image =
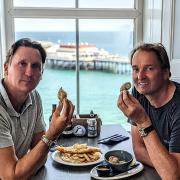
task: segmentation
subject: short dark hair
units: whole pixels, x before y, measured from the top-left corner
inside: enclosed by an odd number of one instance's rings
[[[14,55],[19,47],[28,47],[36,49],[39,51],[42,59],[42,63],[44,64],[46,59],[46,55],[47,57],[45,49],[43,48],[41,44],[36,41],[33,41],[29,38],[23,38],[18,40],[13,44],[12,45],[8,52],[6,56],[6,59],[5,64],[7,63],[11,63],[13,55]]]
[[[133,49],[130,55],[130,62],[132,65],[132,59],[135,53],[135,52],[139,51],[154,52],[156,55],[159,61],[161,68],[162,69],[168,69],[170,73],[170,77],[171,75],[170,68],[170,64],[168,55],[164,46],[160,43],[140,43],[138,46]]]

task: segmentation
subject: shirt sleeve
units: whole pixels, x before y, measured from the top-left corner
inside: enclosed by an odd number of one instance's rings
[[[46,130],[46,126],[43,115],[43,111],[42,102],[40,96],[36,90],[36,97],[35,99],[36,103],[35,103],[37,107],[37,118],[35,127],[34,132],[34,133],[38,133]]]
[[[0,106],[0,148],[11,147],[9,146],[14,146],[13,139],[11,133],[10,134],[11,127],[8,121],[8,115],[6,118],[6,114],[7,114],[5,110]]]
[[[176,108],[175,112],[172,113],[172,122],[173,122],[171,126],[172,129],[170,137],[169,146],[169,150],[170,152],[174,152],[179,153],[180,151],[180,105],[177,107]]]

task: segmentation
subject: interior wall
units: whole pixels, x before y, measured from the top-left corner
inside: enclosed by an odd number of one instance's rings
[[[144,23],[143,30],[143,41],[146,42],[161,42],[165,47],[168,53],[170,59],[171,67],[172,79],[180,82],[180,49],[179,51],[180,43],[180,38],[179,34],[180,30],[180,1],[178,0],[146,0],[144,3],[144,14],[143,25]]]
[[[180,20],[179,22],[180,16],[180,1],[178,0],[174,0],[173,8],[174,10],[172,18],[172,42],[171,44],[172,48],[172,52],[171,56],[172,58],[171,63],[172,79],[176,80],[176,81],[180,82],[180,51],[179,49],[180,45],[180,38],[179,34],[180,30]]]
[[[3,29],[4,23],[3,19],[4,15],[4,10],[3,5],[4,7],[4,1],[0,1],[0,78],[4,77],[2,76],[3,72],[3,57],[5,57],[5,53],[3,52],[5,52],[5,48],[6,46],[5,42],[3,38],[5,36],[4,31],[4,27]]]
[[[161,42],[162,38],[160,37],[162,37],[161,33],[162,25],[161,20],[162,22],[162,0],[146,0],[145,2],[144,0],[144,5],[143,18],[144,16],[143,23],[143,41],[146,42]]]

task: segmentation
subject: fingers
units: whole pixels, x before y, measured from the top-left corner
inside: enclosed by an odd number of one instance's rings
[[[70,108],[68,117],[69,121],[71,120],[74,112],[75,106],[71,103],[73,102],[69,101]]]
[[[132,102],[130,98],[130,96],[128,92],[128,91],[125,90],[123,91],[122,92],[123,101],[126,105],[127,106],[132,104]]]
[[[136,103],[136,99],[131,95],[130,95],[128,91],[123,91],[122,94],[122,98],[124,103],[128,108],[128,106],[132,106]]]
[[[75,107],[70,100],[69,100],[65,98],[65,100],[63,102],[64,107],[63,108],[62,116],[67,117],[65,118],[69,121],[71,121],[74,111]]]
[[[59,116],[63,108],[63,104],[61,103],[59,103],[54,113],[53,114],[53,115],[58,116]]]
[[[69,110],[70,110],[70,106],[69,102],[67,98],[64,98],[63,101],[63,109],[62,116],[63,116],[68,118]]]
[[[123,96],[123,92],[121,92],[118,99],[117,104],[118,108],[122,110],[122,109],[126,109],[127,107],[128,106],[124,103]]]
[[[137,104],[137,100],[132,96],[130,95],[128,91],[125,90],[121,92],[118,99],[117,105],[120,110],[126,114],[130,109],[135,107],[135,104]]]

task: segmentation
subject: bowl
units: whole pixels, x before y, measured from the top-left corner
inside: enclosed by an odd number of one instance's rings
[[[110,167],[107,165],[97,165],[99,166],[95,166],[97,167],[95,168],[99,177],[108,177],[110,174]]]
[[[127,171],[130,165],[133,160],[133,156],[129,152],[122,150],[111,150],[113,151],[108,151],[104,156],[104,158],[108,165],[114,170],[121,172],[123,172]]]

